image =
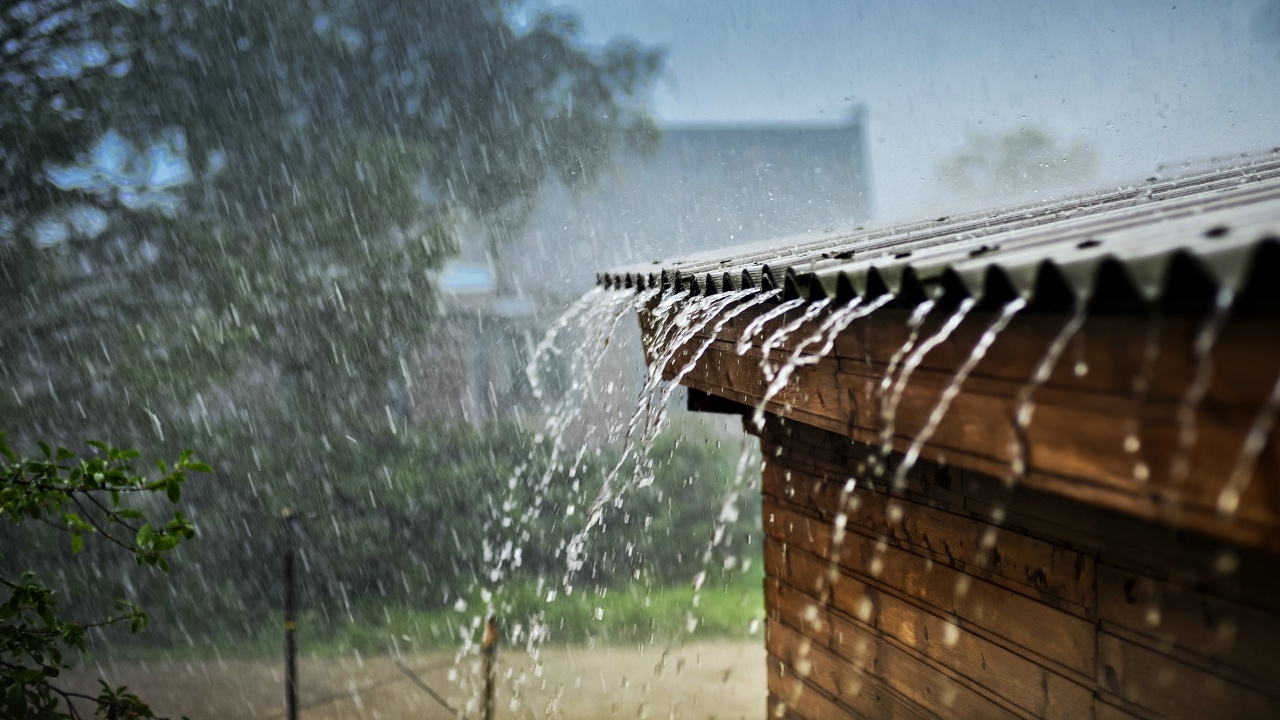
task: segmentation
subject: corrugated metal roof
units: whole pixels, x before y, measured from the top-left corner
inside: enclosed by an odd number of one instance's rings
[[[629,265],[598,274],[597,281],[607,286],[644,288],[660,286],[712,293],[751,287],[784,287],[788,297],[849,299],[891,293],[908,305],[928,298],[973,297],[990,307],[1022,295],[1033,307],[1060,308],[1085,298],[1097,309],[1129,309],[1155,303],[1173,306],[1203,304],[1224,288],[1242,294],[1280,295],[1280,148],[1262,159],[1236,167],[1162,181],[1152,178],[1142,185],[1064,200],[844,234],[812,235],[640,265]]]

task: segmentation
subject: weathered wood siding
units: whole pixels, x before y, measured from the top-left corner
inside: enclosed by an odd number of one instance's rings
[[[1034,393],[1035,413],[1024,438],[1028,469],[1019,482],[1057,495],[1194,530],[1243,544],[1280,550],[1280,427],[1275,427],[1234,512],[1222,513],[1216,504],[1236,464],[1246,434],[1280,375],[1280,336],[1273,317],[1232,317],[1209,352],[1200,357],[1193,348],[1204,326],[1204,317],[1141,317],[1091,315],[1060,358],[1047,382]],[[963,385],[921,456],[1001,478],[1009,475],[1016,446],[1012,420],[1019,395],[1067,318],[1059,315],[1030,313],[1015,318]],[[785,389],[767,405],[770,412],[864,442],[879,443],[883,432],[881,383],[894,355],[908,339],[907,311],[885,308],[855,322],[837,338],[831,352],[816,363],[798,368]],[[776,329],[797,316],[795,312],[767,324],[741,356],[734,346],[752,319],[764,311],[753,309],[732,319],[712,339],[710,323],[665,369],[669,379],[686,366],[685,359],[706,345],[698,363],[679,379],[683,385],[754,407],[763,398],[768,382],[761,370],[761,345]],[[896,450],[905,452],[927,421],[942,393],[994,317],[974,311],[946,341],[926,354],[902,392],[891,442]],[[798,342],[816,332],[820,318],[793,331],[770,355],[770,361],[781,365]],[[940,309],[931,314],[919,332],[920,342],[937,331],[949,313]],[[1184,407],[1184,400],[1196,382],[1204,383],[1202,401]],[[1179,456],[1187,460],[1188,473],[1178,478],[1170,469]],[[645,338],[651,342],[653,329],[645,325]],[[1189,410],[1191,424],[1179,420]],[[1137,447],[1125,447],[1131,436]]]
[[[1280,557],[1126,515],[975,473],[923,462],[910,473],[905,489],[894,491],[869,473],[869,455],[880,450],[812,426],[771,416],[762,433],[770,717],[803,718],[1280,718]]]

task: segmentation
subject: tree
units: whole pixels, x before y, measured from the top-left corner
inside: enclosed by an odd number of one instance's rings
[[[195,488],[188,501],[207,516],[236,517],[235,525],[210,524],[224,568],[243,571],[247,548],[240,524],[262,527],[292,495],[332,486],[335,496],[365,501],[368,478],[419,453],[391,408],[388,383],[401,375],[405,357],[428,336],[437,307],[435,273],[456,248],[459,217],[479,218],[495,242],[519,226],[543,182],[590,183],[620,147],[654,138],[643,101],[661,66],[662,52],[621,39],[604,47],[584,47],[572,15],[530,12],[516,0],[34,0],[4,12],[3,32],[27,49],[21,63],[0,55],[0,68],[22,92],[0,94],[0,132],[6,139],[0,188],[0,305],[0,416],[12,419],[15,444],[41,437],[111,436],[153,453],[171,453],[194,437],[234,484],[234,492]],[[249,582],[226,591],[258,606],[265,596]]]
[[[69,538],[71,554],[79,554],[85,548],[85,536],[97,537],[136,559],[138,564],[169,571],[166,554],[194,535],[194,526],[177,510],[163,523],[146,522],[142,502],[131,502],[130,497],[160,494],[177,504],[189,473],[210,473],[209,466],[191,459],[191,452],[184,452],[171,468],[158,462],[159,478],[151,479],[135,474],[130,462],[140,453],[90,441],[97,454],[81,459],[67,449],[41,443],[43,459],[21,461],[0,432],[0,516],[17,525],[32,520],[51,526]],[[59,613],[57,594],[28,571],[17,577],[0,577],[0,584],[9,590],[9,598],[0,607],[0,713],[9,718],[77,718],[76,700],[91,701],[98,714],[111,718],[155,717],[146,703],[123,687],[112,687],[103,682],[98,696],[89,696],[54,684],[61,672],[71,667],[66,651],[84,651],[87,630],[123,625],[135,633],[146,627],[147,612],[126,600],[117,601],[117,611],[90,622],[71,620]]]
[[[987,133],[971,133],[965,148],[940,164],[939,175],[947,186],[962,198],[990,202],[1061,190],[1087,177],[1094,171],[1097,153],[1080,139],[1064,146],[1042,129],[1022,127],[1001,134]]]
[[[31,346],[67,348],[15,362],[6,379],[23,390],[2,400],[15,412],[44,394],[75,397],[86,413],[137,436],[250,377],[272,377],[267,395],[280,403],[251,421],[222,408],[238,431],[231,444],[281,428],[327,442],[361,434],[358,419],[381,412],[388,379],[398,376],[406,349],[423,338],[435,309],[433,273],[456,248],[452,232],[459,214],[483,218],[498,238],[520,224],[540,184],[552,179],[575,185],[592,181],[620,144],[645,142],[653,133],[642,102],[661,64],[662,52],[623,39],[600,49],[582,47],[572,15],[545,12],[518,24],[514,19],[525,4],[511,0],[243,2],[193,0],[49,1],[31,4],[27,35],[59,16],[60,41],[30,42],[21,101],[0,117],[6,135],[22,127],[5,180],[11,231],[3,252],[0,310],[13,320],[0,335],[0,349],[15,356]],[[94,388],[130,383],[144,402],[123,413]],[[54,378],[40,391],[31,377]]]

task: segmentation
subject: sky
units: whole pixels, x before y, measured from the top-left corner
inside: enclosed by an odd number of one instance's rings
[[[674,124],[713,122],[840,121],[856,102],[867,106],[878,221],[922,217],[946,202],[937,171],[939,161],[959,151],[972,131],[1004,132],[1025,126],[1047,130],[1064,143],[1082,139],[1098,152],[1098,167],[1089,185],[1111,186],[1153,175],[1160,164],[1280,146],[1280,0],[1129,0],[1069,2],[918,0],[573,0],[571,6],[582,18],[586,42],[601,43],[619,34],[668,48],[667,72],[652,101],[659,120]]]

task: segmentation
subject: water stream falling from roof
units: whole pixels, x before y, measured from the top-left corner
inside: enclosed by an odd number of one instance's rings
[[[636,295],[629,291],[592,291],[585,294],[551,326],[533,353],[526,371],[534,388],[539,388],[543,362],[548,355],[563,352],[554,344],[559,334],[570,328],[584,335],[571,352],[569,371],[572,380],[569,390],[547,415],[542,432],[534,440],[545,447],[550,459],[539,477],[522,477],[533,466],[531,455],[508,482],[507,495],[499,504],[503,514],[499,522],[508,540],[500,545],[492,560],[485,580],[490,583],[502,583],[508,570],[517,567],[521,560],[520,537],[527,522],[539,513],[556,470],[562,463],[566,431],[580,419],[586,399],[585,394],[590,389],[605,355],[596,350],[608,344],[621,320],[635,303],[647,301],[645,294]],[[532,506],[519,507],[514,493],[520,484],[532,485],[536,492]],[[583,459],[581,453],[574,458],[574,466]]]
[[[1220,492],[1217,501],[1217,509],[1223,514],[1232,514],[1236,512],[1243,494],[1247,490],[1259,457],[1265,448],[1280,411],[1280,377],[1278,377],[1265,401],[1252,422],[1227,482]]]
[[[912,351],[906,360],[894,385],[893,394],[889,401],[890,412],[886,424],[881,456],[886,457],[893,451],[894,420],[898,406],[912,374],[930,350],[945,342],[961,323],[977,302],[972,298],[965,298],[937,331]]]
[[[664,399],[668,399],[681,382],[696,366],[706,352],[717,339],[719,334],[727,325],[730,321],[751,308],[773,299],[780,294],[780,290],[757,292],[750,290],[738,291],[749,300],[722,313],[720,318],[698,347],[690,354],[684,365],[676,374],[671,381]]]
[[[1173,484],[1181,483],[1189,474],[1191,457],[1198,440],[1197,413],[1213,379],[1214,367],[1212,352],[1221,331],[1230,317],[1236,296],[1231,289],[1224,287],[1217,292],[1214,307],[1198,331],[1194,344],[1195,374],[1180,403],[1176,417],[1179,425],[1178,448],[1170,464],[1170,479]]]
[[[761,400],[757,403],[752,419],[757,428],[763,428],[765,410],[771,400],[785,388],[795,370],[800,367],[817,363],[832,351],[837,337],[853,322],[869,315],[889,302],[893,297],[887,293],[863,307],[860,298],[853,300],[826,317],[813,334],[797,343],[790,356],[777,371],[770,381]],[[805,353],[806,347],[820,340],[824,341],[817,350]]]
[[[667,383],[666,389],[658,403],[658,407],[665,408],[672,395],[680,386],[681,381],[695,368],[707,350],[715,341],[722,330],[736,317],[747,310],[775,297],[779,291],[758,291],[754,289],[744,289],[737,291],[731,291],[719,296],[723,300],[712,305],[710,311],[714,316],[715,324],[696,348],[689,352],[684,364]],[[679,345],[673,351],[683,350],[683,345]],[[689,337],[690,343],[696,336],[696,332]]]
[[[1087,302],[1080,298],[1075,304],[1072,313],[1048,346],[1029,379],[1019,390],[1016,396],[1012,415],[1013,433],[1010,450],[1010,481],[1021,479],[1030,469],[1029,445],[1026,436],[1035,411],[1034,394],[1048,380],[1067,346],[1080,330],[1087,316]]]
[[[667,415],[667,409],[663,399],[669,396],[661,392],[664,372],[680,351],[729,306],[751,295],[745,292],[691,297],[687,290],[664,296],[654,307],[637,307],[638,311],[649,315],[649,330],[652,340],[649,350],[651,356],[641,394],[628,422],[619,459],[603,479],[598,493],[587,509],[585,525],[568,541],[565,584],[569,585],[573,576],[582,566],[582,555],[589,534],[600,525],[607,505],[621,501],[621,495],[627,488],[617,483],[629,459],[634,458],[637,465],[634,486],[643,487],[651,482],[649,451]]]
[[[737,355],[744,355],[751,347],[753,338],[762,330],[766,323],[792,310],[805,304],[805,299],[797,298],[782,303],[750,321],[744,330],[736,346]]]
[[[914,348],[925,320],[935,306],[934,300],[925,300],[915,307],[907,320],[908,337],[892,356],[877,388],[880,410],[881,429],[880,434],[882,447],[891,447],[896,419],[897,400],[893,390],[893,382],[898,366]],[[877,472],[883,472],[883,464],[877,466]]]
[[[972,371],[985,356],[998,336],[1027,304],[1024,298],[1019,297],[1005,305],[998,316],[993,320],[970,352],[968,357],[954,375],[938,399],[925,424],[915,436],[895,472],[893,483],[895,487],[904,487],[906,476],[918,459],[923,446],[931,439],[952,403]],[[969,312],[964,303],[974,304],[972,299],[965,299],[955,315]]]
[[[762,372],[767,380],[772,380],[776,371],[769,362],[769,357],[773,349],[786,341],[800,327],[816,318],[832,301],[828,298],[824,298],[809,304],[801,314],[780,326],[762,343],[760,365]]]

